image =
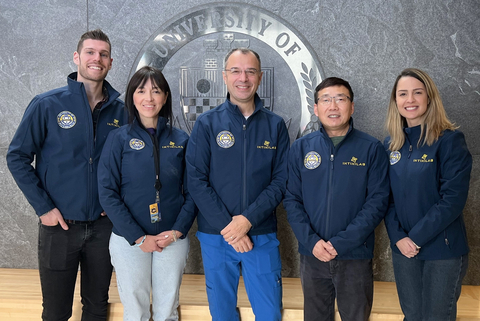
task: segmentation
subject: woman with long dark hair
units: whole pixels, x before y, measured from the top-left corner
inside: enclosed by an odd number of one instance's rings
[[[196,214],[195,206],[188,193],[184,178],[185,162],[184,158],[188,137],[186,133],[172,126],[172,100],[169,85],[161,72],[157,69],[147,66],[138,70],[132,77],[126,89],[125,104],[129,114],[129,124],[111,132],[106,142],[99,165],[99,185],[100,201],[105,211],[113,223],[113,230],[110,241],[110,251],[112,263],[115,268],[120,298],[124,306],[124,320],[150,320],[150,293],[152,293],[153,320],[178,320],[177,310],[180,285],[189,249],[188,233]]]

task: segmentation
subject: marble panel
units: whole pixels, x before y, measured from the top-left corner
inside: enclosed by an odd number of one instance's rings
[[[285,0],[238,0],[240,2],[267,10],[290,24],[310,45],[318,57],[325,77],[336,76],[344,78],[350,82],[355,94],[355,126],[382,140],[385,136],[384,121],[391,87],[397,74],[406,67],[415,67],[426,70],[435,81],[441,93],[448,115],[464,131],[474,162],[470,193],[464,213],[471,248],[470,267],[465,284],[480,284],[480,234],[476,232],[480,228],[479,209],[480,145],[478,124],[480,112],[480,4],[477,0],[414,2],[407,0],[326,0],[322,1],[308,0],[289,1]],[[135,61],[142,48],[159,28],[191,8],[215,2],[203,0],[188,0],[175,3],[151,0],[140,1],[92,0],[49,0],[38,2],[26,0],[1,0],[0,5],[0,95],[0,221],[0,267],[33,268],[37,266],[36,250],[37,218],[14,182],[5,164],[6,150],[27,105],[35,95],[66,84],[67,73],[77,70],[71,59],[79,37],[86,29],[102,28],[109,36],[112,43],[113,67],[107,78],[117,90],[123,93]],[[298,276],[299,265],[296,240],[287,222],[285,210],[278,206],[278,227],[284,276]],[[374,264],[375,280],[394,281],[388,237],[382,223],[376,230],[377,237]],[[186,269],[186,273],[203,273],[199,243],[194,234],[196,230],[196,224],[190,232],[191,248]],[[283,97],[278,90],[278,97]]]
[[[51,89],[66,85],[66,76],[73,71],[77,71],[72,59],[80,35],[87,30],[86,7],[85,1],[54,0],[48,1],[38,1],[20,0],[16,1],[2,0],[0,4],[0,27],[2,31],[0,38],[0,148],[6,148],[11,140],[25,109],[32,98],[36,95]]]
[[[0,268],[37,268],[38,264],[37,260],[38,218],[29,204],[15,183],[6,165],[6,148],[0,148],[0,189],[2,192],[0,196]]]
[[[465,222],[470,249],[469,258],[469,266],[467,274],[464,280],[464,284],[471,284],[480,285],[480,232],[479,234],[480,226],[480,155],[473,155],[473,166],[470,183],[469,196],[463,213]]]
[[[401,70],[407,67],[418,67],[430,73],[440,90],[448,113],[452,120],[458,124],[466,134],[468,143],[473,153],[479,154],[480,146],[475,134],[476,122],[480,112],[478,106],[480,99],[480,44],[476,40],[480,38],[480,4],[474,0],[451,2],[447,1],[414,3],[406,0],[394,1],[316,1],[301,0],[293,2],[287,1],[241,1],[270,11],[289,22],[311,44],[318,56],[326,76],[338,76],[349,80],[355,93],[356,110],[354,117],[356,126],[382,140],[385,136],[384,123],[389,95],[395,78]],[[120,4],[114,1],[89,1],[89,17],[91,26],[108,25],[114,47],[118,52],[110,76],[117,89],[123,91],[134,60],[143,46],[159,27],[192,7],[208,4],[210,1],[183,1],[175,6],[145,2],[125,1]],[[145,10],[145,5],[152,5],[153,9]]]

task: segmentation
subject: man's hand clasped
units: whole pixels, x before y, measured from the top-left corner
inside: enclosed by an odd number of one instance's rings
[[[236,215],[238,216],[233,216],[232,221],[221,231],[221,235],[223,236],[225,241],[234,248],[237,252],[242,253],[248,252],[253,249],[253,244],[248,235],[247,234],[250,229],[251,229],[252,225],[246,217],[242,215]]]

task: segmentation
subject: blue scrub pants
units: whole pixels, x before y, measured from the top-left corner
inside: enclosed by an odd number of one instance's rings
[[[282,297],[281,264],[278,240],[275,233],[254,236],[250,236],[254,245],[251,251],[244,253],[238,253],[225,241],[221,235],[215,235],[197,232],[197,236],[200,241],[206,282],[206,287],[212,321],[239,321],[239,315],[236,308],[237,304],[237,292],[241,268],[248,297],[257,321],[281,321]]]

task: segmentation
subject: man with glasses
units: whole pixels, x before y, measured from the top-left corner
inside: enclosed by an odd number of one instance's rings
[[[337,300],[338,310],[343,321],[367,321],[371,311],[373,296],[373,281],[372,264],[374,241],[374,230],[383,218],[387,209],[389,193],[388,168],[388,158],[380,141],[354,128],[351,116],[354,112],[353,93],[349,83],[343,79],[331,77],[324,80],[316,87],[314,111],[321,124],[319,131],[307,135],[299,139],[293,144],[288,157],[289,172],[286,196],[284,202],[290,224],[299,242],[301,282],[304,294],[304,320],[313,321],[333,321],[335,317],[335,297]]]
[[[210,310],[213,321],[239,321],[239,316],[236,308],[238,283],[241,269],[247,293],[257,320],[268,321],[281,321],[282,292],[281,273],[281,263],[278,246],[275,210],[284,195],[287,176],[287,154],[289,146],[288,132],[282,118],[264,108],[261,100],[256,92],[262,78],[260,58],[254,51],[247,49],[235,49],[226,55],[223,76],[228,92],[226,101],[214,109],[204,113],[197,119],[189,141],[186,154],[188,185],[191,195],[199,209],[197,237],[200,241]]]

